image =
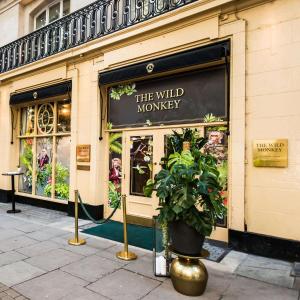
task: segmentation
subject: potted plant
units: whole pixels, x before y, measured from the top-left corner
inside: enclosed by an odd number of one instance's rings
[[[209,154],[204,152],[203,148],[208,140],[200,136],[199,132],[195,129],[183,129],[181,133],[174,131],[168,140],[167,153],[163,160],[162,168],[159,173],[155,175],[154,180],[149,180],[144,190],[145,195],[150,197],[154,189],[159,199],[159,212],[158,221],[162,224],[168,224],[170,238],[172,247],[176,252],[187,255],[200,255],[205,237],[210,235],[215,225],[218,218],[222,218],[227,211],[223,203],[221,180],[217,165],[216,158]]]

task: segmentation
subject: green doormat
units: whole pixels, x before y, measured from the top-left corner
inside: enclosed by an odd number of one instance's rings
[[[137,225],[127,224],[128,241],[129,245],[135,246],[149,250],[153,251],[153,231],[151,227],[146,227]],[[123,223],[118,222],[114,221],[110,221],[110,222],[87,229],[86,229],[81,232],[88,234],[94,235],[100,237],[116,241],[123,243],[124,242],[123,235]]]
[[[147,227],[136,225],[128,224],[127,226],[128,238],[128,244],[134,246],[153,251],[153,230],[151,227]],[[123,223],[118,222],[114,221],[110,221],[110,222],[90,228],[82,230],[83,233],[89,234],[123,243]],[[207,239],[202,247],[210,252],[210,255],[207,259],[212,261],[219,262],[227,255],[230,250],[221,242],[214,241]],[[162,232],[159,230],[157,230],[157,250],[158,252],[162,251],[162,245],[161,243],[162,239]]]

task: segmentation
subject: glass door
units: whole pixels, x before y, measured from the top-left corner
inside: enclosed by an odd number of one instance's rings
[[[157,214],[156,207],[157,209],[158,202],[155,196],[149,198],[144,196],[144,188],[148,180],[153,178],[158,171],[159,151],[159,141],[157,132],[153,133],[148,130],[142,131],[130,131],[125,133],[124,169],[123,182],[122,188],[127,198],[127,214],[133,216],[140,218],[152,219],[152,216]]]
[[[119,150],[119,154],[114,153],[110,158],[112,162],[112,168],[110,171],[110,188],[109,205],[107,205],[112,207],[107,211],[110,213],[113,207],[114,199],[119,199],[120,195],[125,193],[127,200],[127,215],[136,218],[136,220],[146,219],[151,220],[154,215],[157,215],[158,200],[154,191],[151,198],[145,197],[143,191],[144,187],[149,179],[153,179],[155,174],[159,172],[161,168],[161,158],[167,156],[167,151],[168,137],[172,134],[174,130],[181,132],[181,128],[173,128],[148,130],[126,131],[116,134],[111,133],[111,140],[118,141],[121,146]],[[201,136],[207,136],[209,141],[204,150],[209,152],[215,155],[216,153],[224,160],[224,150],[227,146],[220,143],[216,146],[215,140],[216,130],[212,131],[210,127],[199,126],[197,128]],[[228,236],[227,222],[224,219],[225,223],[222,227],[218,224],[211,237],[212,239],[221,240],[227,242]],[[121,209],[118,209],[113,219],[119,221],[123,221]],[[111,148],[116,152],[115,146]],[[111,171],[116,168],[115,172]]]

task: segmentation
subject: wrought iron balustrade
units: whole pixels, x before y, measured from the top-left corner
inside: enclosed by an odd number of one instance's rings
[[[117,31],[165,13],[197,0],[104,0],[97,1],[56,21],[0,48],[0,74],[8,71],[33,62],[74,47]]]

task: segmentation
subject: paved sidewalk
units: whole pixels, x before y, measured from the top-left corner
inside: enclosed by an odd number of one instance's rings
[[[68,245],[67,240],[74,235],[69,232],[73,227],[73,219],[63,213],[17,204],[18,208],[22,208],[22,213],[17,215],[7,215],[6,211],[10,205],[0,203],[0,283],[0,299],[30,299],[34,300],[51,299],[80,299],[84,300],[103,299],[131,300],[138,299],[149,300],[204,299],[227,299],[258,300],[262,299],[295,300],[300,300],[298,286],[293,277],[288,276],[292,265],[284,261],[273,260],[232,251],[219,263],[203,260],[208,269],[209,277],[207,289],[203,296],[190,298],[177,293],[173,288],[170,280],[153,276],[152,267],[152,252],[141,249],[131,247],[138,255],[138,260],[130,262],[121,261],[115,258],[115,253],[122,249],[122,245],[116,242],[86,235],[87,245],[77,247]],[[89,222],[80,220],[81,225]]]

